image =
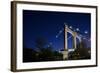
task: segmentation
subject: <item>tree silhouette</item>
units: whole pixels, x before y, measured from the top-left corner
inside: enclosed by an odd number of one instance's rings
[[[32,62],[33,60],[33,56],[32,58],[33,52],[34,51],[30,48],[23,48],[23,62]]]
[[[61,58],[62,54],[57,51],[54,51],[54,49],[50,44],[48,48],[47,43],[48,43],[46,39],[41,37],[42,38],[37,38],[35,42],[36,46],[37,49],[38,47],[38,57],[40,61],[50,61],[57,60],[61,60]]]
[[[55,61],[62,60],[62,54],[57,51],[55,51],[52,45],[47,46],[48,44],[46,43],[48,43],[46,39],[42,37],[38,38],[35,40],[35,48],[25,48],[24,46],[23,51],[23,62],[34,62],[47,61]]]
[[[47,44],[47,40],[46,39],[42,37],[38,37],[37,39],[36,37],[35,44],[35,49],[36,47],[38,51],[40,51],[44,48],[45,48]]]
[[[89,50],[91,49],[86,47],[86,43],[83,39],[82,42],[81,42],[77,45],[77,49],[75,51],[70,53],[70,55],[69,59],[77,59],[75,60],[80,59],[90,59],[91,57],[91,56],[89,52]]]

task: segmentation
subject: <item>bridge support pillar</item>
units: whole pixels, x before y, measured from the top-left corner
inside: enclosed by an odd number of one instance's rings
[[[64,51],[62,51],[63,56],[63,60],[69,59],[68,58],[68,47],[67,43],[68,45],[67,41],[67,37],[68,27],[69,26],[65,25],[64,30]]]
[[[76,42],[77,44],[76,39],[76,32],[73,32],[74,36],[73,34],[73,47],[75,50],[77,46]]]

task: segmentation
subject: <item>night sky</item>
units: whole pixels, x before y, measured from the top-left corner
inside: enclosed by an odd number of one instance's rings
[[[64,33],[63,32],[60,34],[58,38],[56,38],[56,36],[60,31],[61,30],[64,28],[64,23],[65,23],[70,27],[71,25],[73,31],[74,29],[76,32],[76,29],[79,28],[79,31],[77,31],[79,33],[87,38],[90,38],[91,36],[90,37],[91,33],[91,14],[87,13],[79,13],[65,12],[61,12],[41,11],[25,10],[23,10],[23,40],[24,46],[22,47],[27,48],[33,48],[34,50],[35,46],[35,42],[36,38],[40,37],[44,37],[48,42],[49,43],[47,45],[51,44],[55,50],[59,50],[64,48],[64,35],[63,37]],[[68,48],[72,48],[72,39],[71,37],[68,41]],[[72,35],[68,34],[68,38],[69,37]],[[85,33],[83,32],[87,32],[87,34]]]

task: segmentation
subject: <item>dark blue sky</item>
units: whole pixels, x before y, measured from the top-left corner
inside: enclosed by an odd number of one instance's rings
[[[40,37],[44,37],[48,42],[49,43],[47,44],[52,43],[53,48],[57,50],[62,49],[63,49],[64,45],[64,38],[63,33],[61,34],[60,35],[57,39],[56,36],[59,32],[64,26],[65,21],[69,27],[72,26],[72,30],[76,30],[74,29],[79,28],[80,31],[78,32],[82,34],[80,35],[89,36],[86,38],[90,38],[91,28],[90,29],[91,25],[91,22],[90,24],[91,20],[90,21],[91,17],[91,14],[87,13],[80,13],[64,12],[59,12],[43,11],[35,11],[27,10],[23,10],[23,38],[24,48],[35,48],[35,42],[36,38]],[[72,37],[69,41],[68,39],[69,46],[68,44],[68,48],[72,48],[72,40],[71,42]],[[89,32],[86,34],[83,32],[85,31]]]

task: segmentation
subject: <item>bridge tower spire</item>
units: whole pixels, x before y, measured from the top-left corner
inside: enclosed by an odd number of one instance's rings
[[[69,59],[68,58],[68,44],[67,46],[68,42],[67,44],[67,38],[68,26],[67,27],[66,23],[64,23],[64,49],[62,53],[63,53],[63,60]]]

